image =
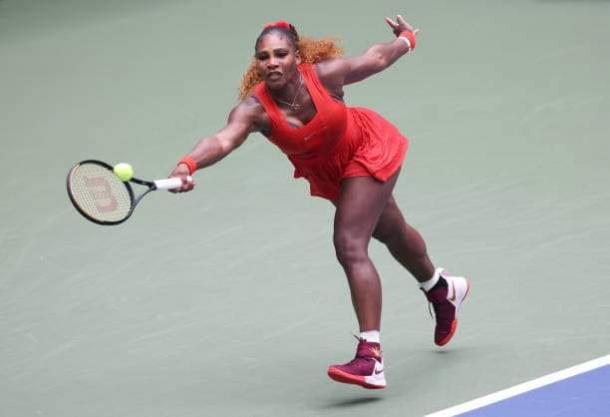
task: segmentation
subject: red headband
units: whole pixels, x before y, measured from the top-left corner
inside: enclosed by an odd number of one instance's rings
[[[281,28],[288,30],[290,30],[290,23],[284,20],[279,20],[279,21],[268,23],[264,26],[264,30],[265,29],[276,27]]]

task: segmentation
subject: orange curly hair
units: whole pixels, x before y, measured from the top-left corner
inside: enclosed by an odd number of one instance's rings
[[[334,38],[327,37],[318,39],[312,38],[299,38],[294,29],[290,24],[296,43],[296,45],[301,57],[302,63],[313,64],[329,59],[341,56],[343,55],[343,49],[339,46],[338,41]],[[256,66],[256,60],[253,58],[246,72],[243,76],[239,90],[239,99],[243,100],[262,79],[259,75]],[[270,30],[266,29],[260,34],[259,39]],[[277,30],[279,28],[272,28]]]

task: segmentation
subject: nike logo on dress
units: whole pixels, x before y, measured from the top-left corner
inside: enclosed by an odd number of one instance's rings
[[[307,135],[303,138],[303,141],[307,141],[311,139],[311,138],[317,134],[318,134],[324,131],[324,129],[319,129]]]

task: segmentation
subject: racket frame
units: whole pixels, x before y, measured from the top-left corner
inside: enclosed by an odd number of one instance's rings
[[[66,180],[66,184],[68,195],[73,205],[82,216],[95,223],[101,225],[118,225],[130,218],[136,206],[144,196],[152,191],[158,190],[156,185],[153,181],[148,181],[133,177],[128,181],[121,181],[126,188],[130,197],[130,207],[126,216],[119,220],[114,221],[102,220],[96,219],[85,212],[78,204],[71,191],[70,183],[72,172],[82,164],[96,164],[107,169],[114,174],[113,167],[109,164],[99,160],[92,159],[88,159],[79,162],[72,167],[68,173]],[[148,187],[148,189],[136,197],[130,184],[131,182],[140,185]]]

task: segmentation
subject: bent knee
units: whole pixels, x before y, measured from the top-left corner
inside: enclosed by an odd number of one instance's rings
[[[372,237],[382,243],[387,244],[391,238],[392,234],[392,231],[388,228],[380,227],[378,226],[373,232]]]
[[[372,237],[381,242],[387,244],[404,225],[404,219],[400,210],[393,198],[391,198],[381,215],[372,233]]]
[[[365,239],[354,237],[347,233],[336,233],[333,238],[336,256],[339,261],[343,266],[363,261],[368,259],[367,246],[367,240]]]

